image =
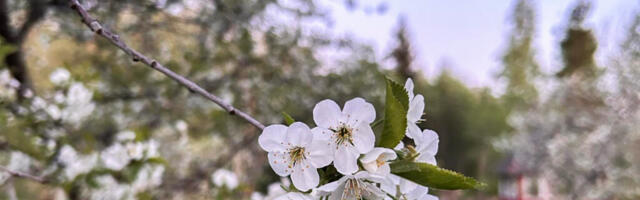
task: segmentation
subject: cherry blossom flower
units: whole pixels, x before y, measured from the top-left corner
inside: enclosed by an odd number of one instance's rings
[[[231,190],[235,189],[238,185],[239,183],[236,174],[228,170],[224,169],[220,169],[213,173],[212,175],[212,181],[216,186],[221,187],[227,187],[227,189]]]
[[[318,188],[317,188],[319,196],[329,196],[329,200],[358,199],[366,199],[371,200],[382,199],[386,196],[384,192],[374,184],[384,181],[381,177],[371,175],[371,174],[365,171],[361,171],[353,175],[346,175],[342,177],[338,180],[324,185]]]
[[[65,83],[69,81],[71,77],[71,76],[70,72],[63,68],[58,68],[50,74],[49,78],[52,84],[53,83],[55,85],[60,85]]]
[[[437,200],[438,197],[428,194],[428,188],[417,184],[410,181],[401,177],[391,174],[386,177],[385,181],[381,182],[381,189],[385,192],[392,196],[396,197],[397,199],[404,200]],[[390,200],[393,198],[386,197],[385,200]]]
[[[273,200],[312,200],[312,197],[309,197],[311,196],[296,192],[290,192],[286,194],[278,197]]]
[[[371,173],[383,176],[390,174],[390,167],[388,161],[396,159],[397,157],[396,153],[393,150],[385,148],[376,147],[361,158],[360,157],[360,161],[365,169]]]
[[[349,175],[355,173],[358,169],[357,160],[359,156],[372,150],[374,146],[375,136],[370,125],[375,119],[376,114],[373,105],[360,98],[355,98],[346,102],[342,111],[337,103],[331,100],[324,100],[315,105],[313,112],[313,116],[315,123],[319,126],[312,130],[314,133],[328,139],[329,149],[333,150],[334,158],[334,165],[338,172],[345,175]]]
[[[408,78],[405,84],[405,89],[408,93],[409,101],[409,108],[407,114],[407,130],[406,135],[410,138],[414,138],[419,137],[420,133],[421,133],[420,129],[417,124],[421,117],[424,110],[425,105],[423,96],[419,94],[415,96],[413,92],[414,88],[414,84],[411,78]]]
[[[118,171],[121,170],[128,165],[131,160],[131,157],[128,152],[128,149],[124,146],[119,143],[110,146],[106,149],[100,153],[100,158],[102,162],[106,168]]]
[[[315,187],[319,184],[319,176],[316,169],[329,165],[333,160],[332,151],[328,151],[327,145],[329,141],[321,137],[317,134],[313,134],[309,127],[303,123],[299,122],[295,122],[288,127],[278,124],[269,126],[265,128],[260,136],[258,141],[261,148],[268,152],[268,157],[269,163],[272,168],[278,175],[283,176],[291,175],[292,182],[296,188],[302,191],[306,191]]]
[[[436,132],[431,130],[425,129],[422,134],[418,137],[413,139],[416,144],[416,149],[420,154],[416,159],[417,162],[424,162],[434,165],[438,164],[436,162],[435,155],[437,154],[438,148],[439,138]]]

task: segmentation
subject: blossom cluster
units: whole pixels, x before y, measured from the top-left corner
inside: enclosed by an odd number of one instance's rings
[[[293,122],[288,126],[280,124],[271,125],[265,128],[259,138],[259,144],[262,149],[268,152],[268,162],[276,174],[283,177],[290,176],[293,186],[298,190],[284,195],[280,199],[315,199],[319,198],[338,199],[389,199],[393,198],[408,199],[437,199],[437,197],[428,194],[428,188],[391,173],[390,163],[398,160],[398,152],[412,150],[416,156],[414,161],[436,165],[435,155],[438,149],[438,135],[432,130],[422,130],[417,126],[424,110],[424,96],[413,94],[413,81],[409,78],[404,86],[409,98],[409,106],[407,114],[407,129],[405,135],[413,140],[415,146],[407,147],[401,143],[393,149],[375,146],[376,137],[372,128],[372,124],[376,119],[376,111],[372,104],[361,98],[355,98],[346,102],[342,108],[333,100],[323,100],[316,104],[313,110],[313,117],[316,127],[311,128],[307,124],[300,122]],[[317,169],[326,169],[332,166],[341,178],[320,186],[321,178]]]

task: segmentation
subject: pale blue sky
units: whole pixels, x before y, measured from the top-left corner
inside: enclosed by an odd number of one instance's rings
[[[505,39],[508,33],[507,17],[511,11],[513,0],[460,0],[454,1],[432,0],[385,0],[389,8],[385,14],[366,13],[364,8],[376,6],[382,0],[359,1],[359,10],[348,11],[340,0],[335,0],[325,4],[331,9],[332,16],[335,21],[334,32],[340,34],[350,34],[373,46],[380,59],[389,52],[392,44],[392,36],[399,16],[403,15],[407,18],[411,36],[417,56],[416,65],[426,74],[431,77],[440,73],[440,63],[446,60],[451,62],[449,70],[470,86],[487,86],[494,87],[498,85],[493,76],[500,67],[500,56],[506,43]],[[558,43],[563,37],[562,28],[567,18],[568,8],[576,2],[573,0],[542,0],[536,2],[538,28],[536,45],[538,59],[544,72],[551,73],[558,69],[560,64],[557,48]],[[598,62],[606,62],[606,57],[610,56],[617,42],[625,32],[625,28],[630,20],[634,10],[640,7],[635,0],[594,0],[594,9],[586,25],[594,28],[599,41]]]

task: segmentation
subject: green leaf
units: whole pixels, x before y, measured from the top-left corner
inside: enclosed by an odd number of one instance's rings
[[[290,125],[296,121],[287,113],[283,111],[282,114],[286,124],[289,125]]]
[[[387,78],[386,81],[386,100],[383,132],[377,142],[377,146],[381,147],[392,148],[396,146],[402,139],[404,137],[407,126],[407,120],[406,116],[408,111],[408,95],[403,86]]]
[[[446,169],[443,169],[433,165],[425,163],[417,163],[411,162],[399,161],[391,164],[391,169],[392,173],[424,186],[437,189],[451,190],[464,189],[478,189],[483,187],[486,185],[474,179]]]
[[[395,174],[396,173],[402,173],[414,171],[418,171],[420,170],[419,166],[415,163],[411,161],[405,160],[400,160],[402,161],[397,161],[390,164],[391,168],[391,172]]]

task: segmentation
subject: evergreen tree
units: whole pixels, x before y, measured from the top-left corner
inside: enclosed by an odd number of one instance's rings
[[[507,80],[506,92],[503,97],[508,106],[519,109],[523,109],[534,104],[537,100],[537,91],[533,82],[539,74],[539,66],[535,59],[535,51],[533,47],[533,40],[535,33],[535,12],[531,0],[518,0],[514,7],[510,21],[511,25],[511,34],[509,37],[509,45],[502,57],[503,69],[498,76]]]
[[[398,29],[395,35],[397,42],[397,46],[393,50],[389,56],[393,58],[396,63],[396,70],[399,75],[405,78],[415,78],[415,73],[412,67],[414,56],[413,50],[410,43],[408,34],[406,18],[400,17],[398,24]]]
[[[575,74],[583,78],[592,78],[598,75],[598,71],[594,59],[594,55],[597,49],[597,42],[593,34],[592,30],[584,27],[584,19],[588,16],[591,6],[591,4],[585,1],[580,1],[572,10],[569,22],[567,26],[566,35],[564,39],[561,43],[562,56],[564,63],[564,68],[556,74],[559,78],[570,77]]]

